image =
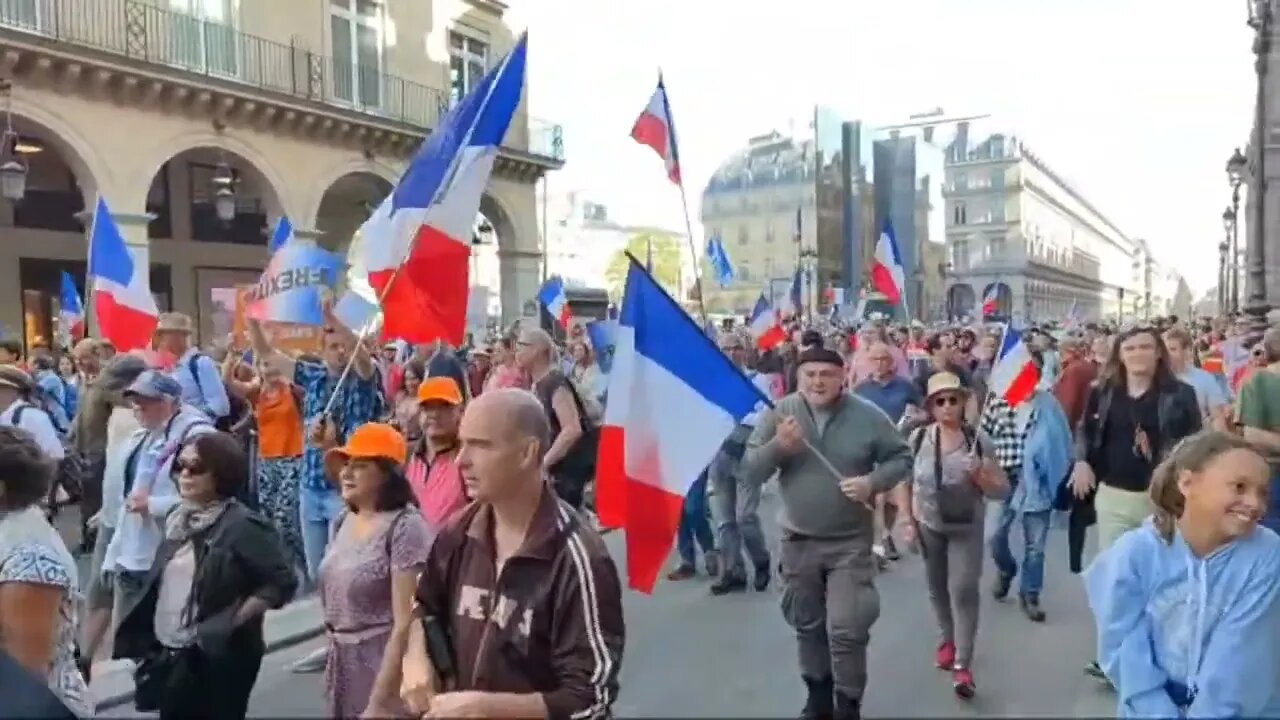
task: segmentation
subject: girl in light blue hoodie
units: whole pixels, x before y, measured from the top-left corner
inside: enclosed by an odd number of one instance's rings
[[[1085,575],[1086,588],[1097,626],[1098,662],[1118,691],[1120,717],[1250,718],[1280,716],[1280,536],[1257,524],[1268,506],[1269,470],[1266,461],[1242,440],[1226,433],[1205,432],[1183,440],[1153,474],[1150,490],[1156,511],[1140,528],[1128,532],[1096,559]]]

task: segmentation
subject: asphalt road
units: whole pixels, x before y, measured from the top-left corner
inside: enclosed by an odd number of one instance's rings
[[[1055,529],[1049,540],[1044,607],[1049,616],[1045,624],[1033,624],[1022,615],[1015,602],[996,603],[985,590],[994,571],[987,565],[981,623],[974,668],[979,694],[969,702],[954,697],[947,674],[932,667],[932,658],[937,639],[919,558],[907,555],[878,579],[882,613],[872,632],[870,679],[863,711],[867,717],[1102,717],[1114,714],[1114,698],[1081,672],[1093,646],[1092,626],[1079,581],[1067,571],[1065,532]],[[615,714],[621,717],[795,717],[803,703],[803,689],[796,667],[794,640],[778,609],[778,590],[716,598],[708,596],[706,577],[678,583],[663,582],[651,597],[629,592],[625,597],[628,640]],[[322,675],[293,675],[288,666],[322,644],[317,640],[267,657],[252,698],[251,717],[322,717],[324,708]],[[607,539],[616,556],[621,558],[622,538],[616,533]],[[774,500],[767,497],[761,516],[772,521]],[[122,708],[104,717],[130,716]]]

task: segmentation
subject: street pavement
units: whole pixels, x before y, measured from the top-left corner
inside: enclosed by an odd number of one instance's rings
[[[988,561],[983,584],[982,618],[974,667],[978,696],[968,702],[957,699],[950,689],[949,675],[932,666],[937,637],[918,556],[906,555],[878,578],[882,613],[872,632],[869,683],[863,709],[867,717],[1114,717],[1114,698],[1081,671],[1094,646],[1092,625],[1079,580],[1066,570],[1066,532],[1055,528],[1050,537],[1043,604],[1049,619],[1042,625],[1026,620],[1015,601],[996,603],[987,591],[994,572]],[[795,717],[804,701],[793,636],[779,615],[777,583],[766,593],[744,593],[721,598],[709,597],[706,577],[678,583],[662,582],[651,597],[627,591],[624,598],[628,638],[615,714],[620,717]],[[323,675],[294,675],[289,666],[323,644],[315,640],[267,656],[251,702],[250,717],[323,717]],[[768,492],[760,509],[768,530],[775,529],[776,499]],[[615,532],[606,538],[622,570],[623,538]],[[99,714],[105,717],[126,717],[134,714],[126,707]]]

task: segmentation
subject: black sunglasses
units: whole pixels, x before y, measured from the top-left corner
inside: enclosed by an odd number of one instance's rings
[[[206,466],[198,459],[189,461],[180,458],[174,463],[178,470],[193,476],[201,475],[206,472]]]
[[[955,395],[943,395],[945,396],[940,396],[933,399],[933,403],[936,407],[953,406],[960,405],[961,401],[959,397]]]

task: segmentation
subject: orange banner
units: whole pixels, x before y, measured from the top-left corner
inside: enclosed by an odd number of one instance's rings
[[[323,347],[323,327],[274,322],[263,322],[262,327],[273,347],[288,354],[319,353]],[[254,286],[250,285],[236,286],[235,311],[232,332],[232,342],[234,347],[242,350],[248,347],[246,312],[249,301],[249,295]]]

